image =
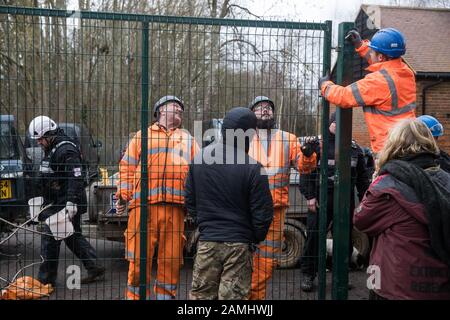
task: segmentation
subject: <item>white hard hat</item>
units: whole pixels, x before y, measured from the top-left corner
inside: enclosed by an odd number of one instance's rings
[[[57,124],[50,118],[46,116],[38,116],[33,119],[30,123],[28,131],[29,131],[30,137],[30,138],[35,140],[36,139],[42,138],[47,132],[55,130],[58,128]]]

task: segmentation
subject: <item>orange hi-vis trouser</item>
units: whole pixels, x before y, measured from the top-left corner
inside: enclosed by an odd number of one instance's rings
[[[184,210],[181,206],[170,204],[150,204],[148,208],[147,240],[146,289],[146,299],[150,298],[152,259],[155,247],[158,243],[157,274],[154,289],[155,298],[158,300],[167,300],[175,297],[180,275],[180,269],[183,263]],[[128,281],[126,292],[126,300],[139,300],[140,268],[140,208],[138,207],[130,210],[127,232],[125,232],[127,261],[129,261]]]
[[[258,249],[255,254],[253,260],[253,268],[251,289],[250,300],[264,300],[266,296],[267,281],[272,277],[273,271],[277,264],[278,259],[281,253],[281,250],[283,238],[285,216],[287,209],[286,207],[279,207],[274,209],[274,217],[265,240],[259,244]]]

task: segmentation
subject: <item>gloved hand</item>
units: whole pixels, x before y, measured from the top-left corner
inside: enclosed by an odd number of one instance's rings
[[[304,156],[308,157],[312,156],[312,155],[315,151],[317,143],[317,137],[313,137],[307,137],[304,142],[302,146],[301,145],[301,150]]]
[[[356,49],[360,48],[362,44],[362,40],[360,35],[358,31],[356,30],[350,30],[345,38],[345,39],[350,41],[354,46]]]
[[[77,205],[69,201],[65,203],[67,204],[66,205],[65,210],[68,216],[71,221],[76,214],[77,212]]]
[[[186,222],[190,224],[194,224],[194,219],[188,212],[185,216],[185,222]]]
[[[126,201],[119,197],[115,205],[116,207],[116,211],[117,215],[122,215],[126,213],[127,211],[127,201]]]
[[[258,244],[252,243],[251,242],[249,246],[250,252],[255,253],[258,249]]]
[[[324,76],[318,79],[320,80],[318,82],[319,90],[322,90],[322,84],[327,81],[330,81],[330,75],[327,71],[327,74]]]

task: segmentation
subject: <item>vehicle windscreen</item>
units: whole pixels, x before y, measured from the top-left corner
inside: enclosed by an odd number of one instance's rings
[[[19,152],[17,139],[18,139],[14,129],[12,127],[10,122],[0,122],[1,129],[0,136],[0,159],[4,160],[19,159]]]

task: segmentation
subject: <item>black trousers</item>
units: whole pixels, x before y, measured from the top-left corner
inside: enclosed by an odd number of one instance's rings
[[[302,273],[311,277],[315,278],[317,274],[318,270],[319,237],[319,209],[315,212],[307,212],[307,235],[302,256],[300,259],[300,268]],[[327,217],[327,230],[333,218],[334,200],[332,192],[328,192]],[[353,226],[354,196],[351,200],[350,228],[349,253],[349,263],[353,250],[352,237],[351,237]]]
[[[66,245],[84,265],[88,272],[97,268],[96,259],[97,261],[97,256],[95,250],[85,238],[82,234],[81,227],[81,214],[77,213],[72,221],[74,228],[74,233],[69,237],[63,240],[55,240],[54,236],[41,235],[41,254],[45,261],[40,266],[38,277],[38,280],[45,285],[49,283],[55,286],[57,275],[61,242],[64,241]],[[49,234],[51,234],[51,230],[47,224],[43,224],[42,232]],[[62,209],[64,207],[56,206],[51,209],[56,212]]]

